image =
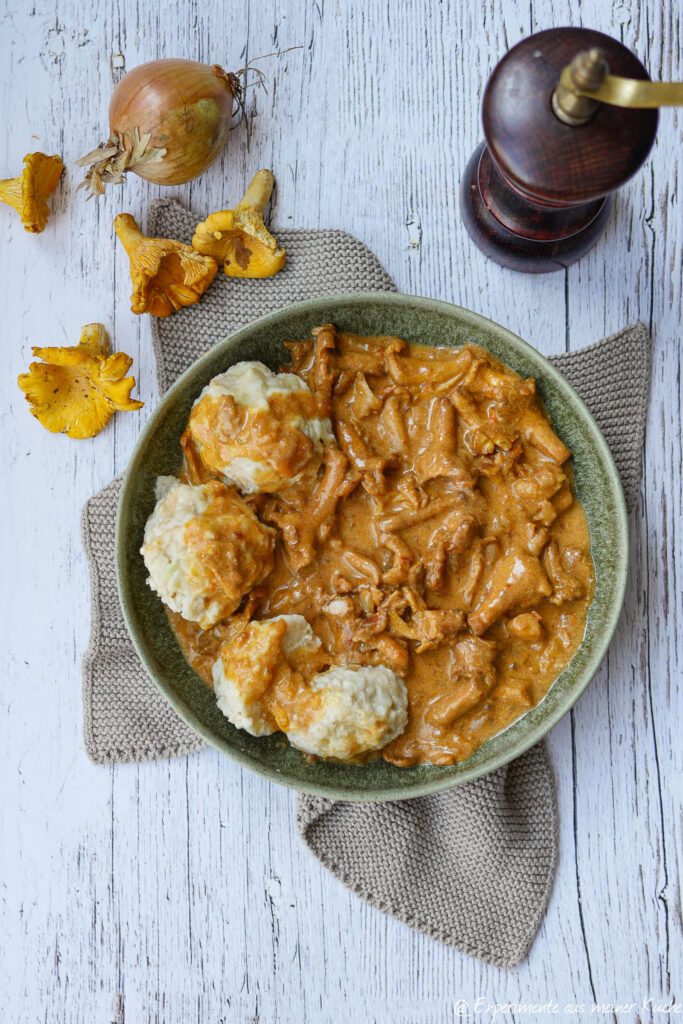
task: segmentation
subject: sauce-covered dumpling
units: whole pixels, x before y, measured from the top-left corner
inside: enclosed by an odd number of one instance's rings
[[[170,609],[206,629],[230,615],[237,609],[243,596],[264,580],[274,565],[274,531],[262,524],[236,491],[216,480],[200,486],[187,485],[172,477],[160,477],[157,482],[157,504],[145,527],[144,542],[141,550],[149,576],[148,583]]]
[[[286,727],[303,685],[302,673],[313,658],[313,671],[322,645],[304,617],[297,613],[248,623],[243,630],[223,644],[212,670],[213,682],[219,708],[233,724],[256,736],[267,735]]]
[[[321,672],[329,663],[329,657],[305,618],[297,613],[250,623],[223,644],[213,667],[213,680],[218,706],[233,724],[257,736],[284,731],[293,744],[306,752],[322,757],[349,760],[380,750],[403,731],[407,722],[407,692],[404,682],[387,666],[331,667]]]
[[[212,379],[195,403],[182,440],[189,471],[199,480],[206,471],[233,483],[245,493],[278,492],[316,472],[321,460],[324,442],[333,439],[328,401],[320,395],[312,393],[300,377],[290,373],[275,374],[261,362],[240,362]]]
[[[312,697],[306,710],[287,732],[290,742],[303,751],[326,758],[349,760],[381,749],[402,734],[407,724],[407,691],[404,681],[389,668],[383,665],[345,667],[333,666],[327,671],[314,676],[309,683]]]

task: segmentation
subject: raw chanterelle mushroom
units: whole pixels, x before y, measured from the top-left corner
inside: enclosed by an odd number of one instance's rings
[[[166,317],[183,307],[196,304],[210,285],[218,269],[216,261],[209,256],[200,254],[190,246],[172,239],[149,238],[144,235],[130,214],[124,213],[115,217],[114,226],[117,234],[130,258],[130,271],[133,288],[131,307],[133,313],[140,314],[147,312],[159,317]]]
[[[246,193],[234,210],[224,210],[211,214],[205,221],[198,223],[191,244],[197,252],[211,256],[223,265],[225,274],[229,277],[248,278],[265,278],[274,275],[285,265],[286,254],[264,225],[263,213],[272,193],[275,181],[271,170],[259,170],[253,179]]]
[[[33,355],[44,361],[31,363],[28,372],[18,376],[18,385],[25,394],[32,413],[46,429],[54,433],[63,432],[72,438],[82,439],[91,437],[100,432],[117,411],[132,411],[142,407],[143,402],[129,398],[135,382],[134,376],[125,376],[134,360],[121,351],[109,356],[109,344],[104,326],[96,322],[83,327],[78,345],[69,347],[33,347]]]
[[[40,233],[45,227],[50,211],[45,200],[55,189],[63,169],[63,162],[58,155],[48,156],[40,152],[28,154],[24,158],[25,168],[17,178],[0,180],[0,201],[9,204],[20,213],[25,230],[34,233]]]

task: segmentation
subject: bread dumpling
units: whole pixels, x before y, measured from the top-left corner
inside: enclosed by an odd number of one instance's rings
[[[141,552],[149,574],[148,584],[171,610],[206,629],[229,616],[237,609],[243,596],[264,580],[273,567],[275,532],[258,519],[235,489],[215,480],[199,486],[187,485],[174,477],[160,477],[157,482],[157,504],[147,522]]]
[[[313,393],[299,377],[291,373],[274,373],[261,362],[239,362],[212,379],[195,402],[181,442],[190,467],[196,459],[202,468],[235,485],[244,493],[280,492],[316,473],[321,461],[324,443],[333,440],[328,401],[323,397]]]
[[[304,617],[297,613],[249,623],[239,634],[224,643],[214,664],[212,674],[218,706],[233,724],[256,736],[269,735],[279,730],[285,732],[293,745],[308,753],[338,760],[351,760],[381,749],[405,729],[407,722],[407,692],[404,681],[386,666],[330,667],[320,641]]]

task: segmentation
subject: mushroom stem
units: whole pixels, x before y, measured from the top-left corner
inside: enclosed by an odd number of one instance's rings
[[[127,213],[123,213],[116,216],[114,222],[114,226],[116,233],[128,254],[131,255],[131,250],[136,242],[145,237],[132,216]]]
[[[241,200],[235,208],[235,214],[247,208],[257,210],[262,214],[271,196],[275,183],[275,179],[273,173],[267,169],[261,169],[254,176],[250,185]]]
[[[103,324],[99,323],[91,323],[86,325],[82,328],[78,346],[83,349],[91,355],[96,358],[106,357],[109,352],[109,342],[106,330]]]

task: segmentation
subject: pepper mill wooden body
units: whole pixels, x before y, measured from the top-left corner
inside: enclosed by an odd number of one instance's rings
[[[650,79],[639,59],[617,41],[601,33],[581,28],[562,28],[540,32],[518,43],[496,66],[483,96],[482,116],[485,140],[470,157],[461,186],[461,214],[471,238],[486,255],[506,268],[531,273],[544,273],[564,269],[582,256],[595,243],[608,218],[612,192],[629,179],[644,162],[654,141],[658,120],[658,110],[626,109],[600,104],[589,122],[578,125],[565,124],[553,111],[553,97],[563,70],[582,51],[599,48],[613,74],[633,79]]]

